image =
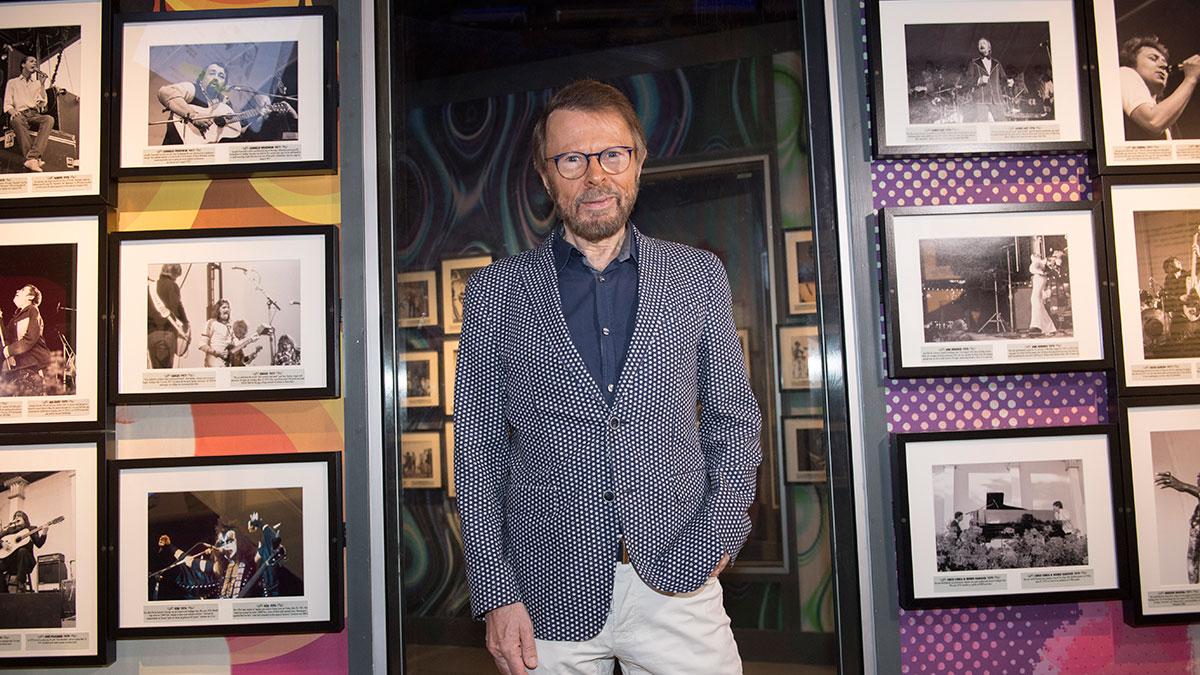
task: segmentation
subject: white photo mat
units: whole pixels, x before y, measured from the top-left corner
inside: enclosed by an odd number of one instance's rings
[[[1189,583],[1187,577],[1190,520],[1197,506],[1197,497],[1156,486],[1155,478],[1158,473],[1169,472],[1183,483],[1196,485],[1200,467],[1200,453],[1195,452],[1200,445],[1200,403],[1187,405],[1129,406],[1126,426],[1129,442],[1128,463],[1133,490],[1132,496],[1136,520],[1136,549],[1140,596],[1133,600],[1140,603],[1141,612],[1147,616],[1163,616],[1200,612],[1200,585]]]
[[[1118,569],[1109,456],[1109,438],[1106,434],[1036,437],[1003,437],[985,441],[978,439],[911,442],[906,445],[907,486],[913,595],[915,599],[935,599],[941,596],[993,598],[998,593],[1016,594],[1113,589],[1118,588]],[[1075,460],[1081,462],[1086,520],[1088,564],[1082,566],[1021,568],[939,572],[936,553],[936,532],[932,525],[941,521],[935,511],[935,486],[933,482],[934,466],[1059,461]],[[1065,581],[1053,581],[1054,577],[1066,573]]]
[[[300,389],[325,387],[330,345],[326,334],[327,284],[336,280],[326,278],[326,237],[320,234],[281,234],[277,235],[143,240],[126,240],[119,243],[120,288],[119,292],[117,391],[121,394],[142,394]],[[305,318],[300,324],[298,344],[302,357],[300,366],[251,365],[239,368],[175,368],[153,372],[147,364],[147,273],[152,267],[167,263],[194,264],[198,277],[189,283],[204,283],[204,263],[211,262],[235,263],[239,261],[299,261],[299,302]],[[207,317],[190,315],[194,344],[199,341]],[[165,381],[158,375],[164,373],[176,374],[177,379]]]
[[[231,18],[125,23],[121,39],[122,51],[118,77],[121,90],[120,119],[121,128],[120,169],[174,166],[203,166],[273,162],[304,162],[324,160],[325,63],[322,15]],[[159,46],[252,43],[257,42],[297,42],[298,71],[295,95],[298,99],[299,122],[298,139],[276,141],[175,147],[193,149],[185,154],[171,148],[148,145],[147,129],[151,123],[166,118],[151,118],[149,102],[155,94],[150,91],[150,49]]]
[[[1101,327],[1099,271],[1096,264],[1095,224],[1090,208],[1077,211],[917,214],[896,216],[894,246],[896,293],[901,341],[900,363],[905,367],[977,365],[1101,360],[1104,356]],[[925,341],[920,245],[921,240],[934,240],[1009,237],[1032,237],[1037,235],[1065,235],[1068,243],[1073,334],[1066,337],[1051,337],[933,342]],[[1001,269],[999,283],[1006,284],[1005,271]],[[971,332],[982,338],[977,326],[969,326]],[[1028,267],[1028,259],[1018,265]],[[1002,311],[1007,300],[1001,299]]]
[[[879,7],[881,67],[885,102],[885,145],[897,148],[910,145],[1004,144],[1022,145],[1034,142],[1078,142],[1083,139],[1077,42],[1073,0],[892,0],[880,0]],[[981,123],[911,124],[909,113],[906,40],[904,26],[910,25],[961,23],[1036,22],[1049,23],[1051,58],[1055,98],[1055,115],[1053,120],[1025,120]],[[962,55],[963,66],[977,54],[973,50]]]
[[[331,615],[329,539],[336,534],[329,532],[328,464],[323,461],[263,465],[240,464],[182,467],[178,466],[122,469],[119,474],[118,609],[118,629],[177,628],[192,626],[278,624],[330,620]],[[244,490],[274,488],[299,488],[302,492],[304,596],[298,597],[154,601],[149,600],[147,579],[152,570],[148,569],[149,525],[148,497],[152,493],[210,491],[217,487],[221,490]],[[180,617],[192,612],[215,617],[210,619],[169,618],[155,606],[178,605]],[[265,610],[257,617],[261,605],[272,602],[287,603],[290,616],[284,616]],[[287,545],[286,531],[282,542]]]
[[[100,310],[94,283],[101,278],[100,270],[99,233],[102,229],[97,216],[62,216],[41,218],[19,218],[0,220],[0,246],[56,244],[74,244],[76,248],[76,267],[73,288],[76,297],[69,303],[75,310],[75,337],[71,348],[75,350],[76,381],[75,394],[66,396],[0,397],[0,429],[4,423],[42,423],[95,422],[99,416],[99,363],[107,356],[99,351]],[[0,300],[6,324],[15,308],[7,297]],[[56,336],[48,335],[43,337],[52,352],[64,349],[61,344],[55,344]],[[42,306],[40,310],[43,316],[55,308]]]
[[[73,494],[54,494],[55,507],[49,509],[41,503],[34,509],[32,483],[29,489],[27,511],[33,525],[39,525],[61,515],[65,521],[48,529],[46,545],[35,550],[35,554],[64,552],[69,572],[75,582],[75,626],[68,628],[0,629],[0,641],[5,647],[0,653],[0,665],[6,657],[63,657],[96,655],[100,649],[100,586],[98,552],[100,543],[96,533],[97,508],[101,508],[97,492],[99,451],[95,442],[0,446],[0,473],[73,472]],[[66,550],[55,544],[55,538],[67,536],[66,532],[73,532],[73,541]]]
[[[1140,261],[1138,257],[1140,243],[1135,235],[1134,214],[1138,212],[1200,210],[1200,184],[1161,184],[1157,185],[1112,185],[1109,200],[1112,221],[1110,225],[1115,260],[1115,274],[1118,293],[1115,312],[1120,318],[1122,354],[1120,360],[1125,386],[1131,388],[1143,387],[1200,384],[1200,357],[1146,359],[1140,293],[1145,278],[1149,275],[1161,282],[1163,273],[1160,260]],[[1190,236],[1179,243],[1185,275],[1189,273],[1187,252],[1191,241]]]
[[[0,174],[0,200],[29,197],[61,197],[99,195],[101,183],[101,111],[103,103],[101,69],[105,60],[101,49],[102,28],[105,20],[100,0],[52,0],[54,1],[6,3],[0,15],[0,29],[64,26],[80,26],[80,41],[66,48],[55,88],[64,88],[79,96],[78,111],[79,131],[74,155],[78,160],[78,169],[66,171],[45,171],[38,173]],[[49,76],[54,72],[55,58],[40,65],[41,70]],[[76,69],[71,72],[72,62]]]

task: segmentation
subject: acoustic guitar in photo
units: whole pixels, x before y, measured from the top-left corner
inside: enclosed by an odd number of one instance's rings
[[[216,143],[222,140],[238,138],[244,131],[244,122],[273,113],[285,113],[289,110],[286,103],[280,102],[235,113],[226,100],[220,100],[207,107],[193,104],[187,104],[191,111],[190,120],[181,118],[172,111],[169,117],[169,122],[174,125],[184,145],[194,145]],[[195,123],[200,120],[211,122],[203,131]],[[217,124],[218,119],[224,124]]]
[[[42,525],[35,528],[25,528],[17,532],[0,537],[0,560],[5,559],[17,550],[31,542],[33,536],[40,532],[47,530],[51,526],[63,522],[66,517],[60,516]]]

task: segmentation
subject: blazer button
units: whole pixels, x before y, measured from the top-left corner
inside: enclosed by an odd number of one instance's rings
[[[615,417],[609,418],[609,425],[611,429],[615,430],[619,428],[621,423],[619,419]]]
[[[603,499],[610,502],[614,500],[615,496],[614,492],[610,491],[605,491],[603,494]]]

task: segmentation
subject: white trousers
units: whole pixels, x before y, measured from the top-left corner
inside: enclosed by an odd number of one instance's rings
[[[699,590],[685,594],[671,594],[658,591],[646,585],[629,564],[616,564],[612,605],[602,631],[593,639],[581,642],[536,640],[538,667],[530,672],[535,674],[604,675],[613,673],[615,660],[619,662],[625,675],[741,675],[742,664],[723,604],[723,592],[718,578],[710,578]]]

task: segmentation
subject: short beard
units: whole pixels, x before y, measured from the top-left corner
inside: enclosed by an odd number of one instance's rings
[[[559,203],[558,196],[550,187],[550,195],[558,215],[572,234],[592,243],[600,242],[617,234],[627,223],[638,194],[638,186],[634,185],[632,191],[627,195],[615,190],[610,191],[595,189],[586,191],[580,195],[579,202],[601,195],[610,195],[615,197],[617,202],[615,215],[609,218],[600,218],[586,221],[574,219],[569,211]]]

